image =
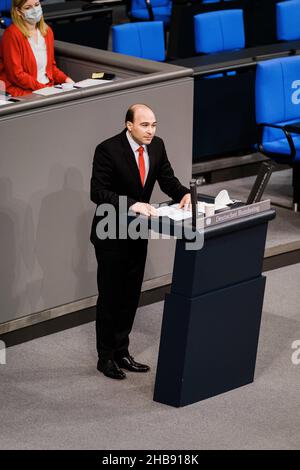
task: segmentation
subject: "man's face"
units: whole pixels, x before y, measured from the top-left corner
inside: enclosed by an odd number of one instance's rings
[[[127,128],[131,134],[132,137],[138,144],[143,145],[143,144],[148,145],[150,144],[155,134],[156,128],[156,119],[154,113],[149,109],[145,107],[140,107],[134,110],[134,122],[127,121]]]

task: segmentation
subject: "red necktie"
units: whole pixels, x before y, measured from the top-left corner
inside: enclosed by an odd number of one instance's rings
[[[139,167],[140,176],[142,184],[144,187],[145,175],[145,168],[144,153],[143,155],[144,151],[143,145],[138,148],[139,154],[139,159],[138,163]]]

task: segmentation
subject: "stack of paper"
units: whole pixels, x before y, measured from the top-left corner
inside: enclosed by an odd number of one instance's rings
[[[179,209],[179,204],[173,204],[175,205],[167,206],[163,206],[158,208],[157,211],[159,216],[166,216],[173,220],[183,220],[191,217],[191,211],[182,209]]]
[[[60,88],[54,87],[47,87],[34,91],[33,92],[33,93],[38,95],[45,96],[53,95],[58,94],[63,92],[64,91]]]
[[[34,91],[33,93],[43,96],[46,96],[53,95],[67,91],[72,91],[73,89],[80,88],[85,88],[98,85],[101,84],[107,84],[111,82],[107,80],[95,79],[84,79],[84,80],[74,83],[72,88],[69,90],[63,90],[60,84],[52,87],[47,87]]]
[[[192,210],[187,210],[183,208],[179,208],[179,204],[174,204],[170,206],[163,206],[158,208],[157,211],[159,216],[166,216],[175,221],[184,220],[192,217]],[[215,204],[210,204],[200,201],[197,204],[197,208],[198,214],[205,214],[205,206],[214,206],[215,210],[225,209],[230,204],[233,202],[230,198],[227,190],[223,190],[218,193],[215,199]]]
[[[95,79],[86,79],[75,83],[74,86],[76,88],[84,88],[101,84],[106,84],[111,83],[107,80]]]

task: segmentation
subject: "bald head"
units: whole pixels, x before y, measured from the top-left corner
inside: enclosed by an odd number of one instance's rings
[[[156,119],[154,114],[152,110],[147,105],[143,104],[134,104],[127,110],[125,121],[128,132],[129,132],[134,140],[140,145],[146,145],[150,144],[155,134],[156,128]]]
[[[136,103],[136,104],[131,105],[128,109],[126,113],[125,119],[125,123],[126,125],[127,121],[132,122],[134,122],[135,114],[137,111],[148,110],[153,112],[150,107],[144,104],[140,103]]]

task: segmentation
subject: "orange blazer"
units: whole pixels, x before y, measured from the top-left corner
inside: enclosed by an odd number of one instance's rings
[[[37,81],[37,65],[33,51],[28,40],[21,32],[16,25],[12,24],[5,30],[0,43],[0,80],[4,81],[6,86],[6,91],[13,96],[20,96],[28,94],[35,90],[56,84],[65,82],[67,77],[56,65],[54,54],[54,38],[52,30],[49,26],[45,37],[47,56],[46,74],[50,82],[46,85]]]

